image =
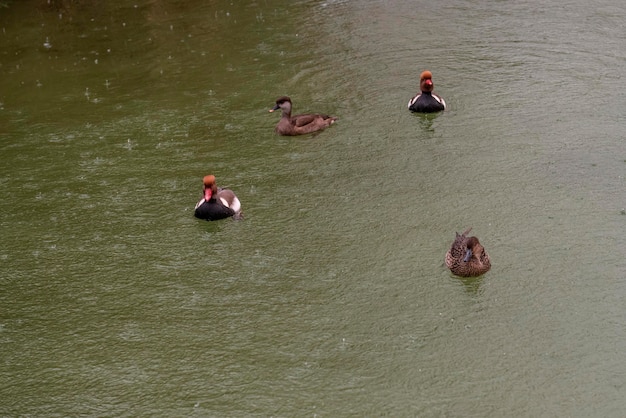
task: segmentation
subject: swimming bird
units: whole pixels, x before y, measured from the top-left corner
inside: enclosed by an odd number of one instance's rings
[[[291,116],[292,104],[291,99],[285,95],[276,100],[276,105],[268,111],[272,112],[281,108],[282,115],[280,120],[275,129],[276,133],[287,136],[306,134],[322,130],[334,123],[338,118],[323,114],[302,114]]]
[[[216,183],[215,175],[208,175],[203,178],[203,191],[204,195],[202,199],[195,205],[194,216],[200,219],[211,221],[232,217],[235,219],[241,219],[242,217],[240,201],[232,190],[218,187]]]
[[[452,273],[458,276],[465,277],[472,277],[479,276],[489,271],[491,266],[490,259],[484,248],[476,237],[466,237],[472,228],[470,228],[460,235],[456,232],[456,237],[445,257],[445,263]]]
[[[432,73],[429,71],[423,71],[420,76],[420,88],[421,92],[411,99],[408,104],[408,109],[414,112],[427,113],[431,113],[441,111],[446,109],[446,105],[444,99],[440,96],[433,93],[434,86],[432,80]]]

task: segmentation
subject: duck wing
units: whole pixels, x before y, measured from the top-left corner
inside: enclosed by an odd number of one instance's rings
[[[220,189],[217,194],[217,200],[224,206],[234,211],[235,213],[240,212],[241,208],[241,204],[239,200],[233,191],[229,189]]]
[[[302,127],[308,125],[312,123],[318,118],[320,117],[320,115],[310,114],[300,114],[302,115],[297,115],[292,117],[292,124],[296,127]]]
[[[447,267],[451,269],[457,268],[463,261],[466,255],[467,242],[467,238],[464,233],[462,236],[457,233],[455,240],[446,254],[445,261]]]

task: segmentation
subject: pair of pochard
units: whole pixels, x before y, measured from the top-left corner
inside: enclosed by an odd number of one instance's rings
[[[282,96],[276,100],[276,105],[269,111],[272,112],[281,109],[282,113],[281,117],[274,131],[281,135],[290,136],[307,134],[323,130],[335,122],[338,118],[323,114],[309,113],[292,116],[291,114],[293,105],[291,99],[287,96]],[[442,111],[446,109],[446,104],[444,99],[433,92],[434,88],[434,84],[432,80],[432,72],[428,71],[423,71],[420,75],[420,92],[409,101],[408,105],[408,109],[413,112],[424,113],[432,113]]]
[[[203,196],[195,207],[194,216],[202,220],[213,221],[232,217],[235,219],[241,219],[243,215],[240,201],[232,190],[218,187],[216,183],[216,179],[214,175],[208,175],[203,178]],[[269,112],[282,109],[282,116],[275,130],[279,135],[298,135],[311,133],[322,130],[334,123],[337,118],[322,114],[303,114],[291,116],[292,103],[290,98],[285,95],[276,100],[275,106]]]

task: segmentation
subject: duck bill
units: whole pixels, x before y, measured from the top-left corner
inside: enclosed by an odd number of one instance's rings
[[[472,255],[472,250],[468,249],[467,248],[465,256],[463,260],[464,262],[468,262],[471,259]]]
[[[211,198],[213,193],[211,189],[210,188],[206,188],[204,191],[204,200],[208,202]]]
[[[271,109],[269,111],[270,113],[275,111],[279,109],[281,107],[278,104],[276,105]]]

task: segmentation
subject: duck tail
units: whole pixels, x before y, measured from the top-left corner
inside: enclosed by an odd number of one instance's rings
[[[470,227],[461,235],[463,236],[467,236],[472,229],[472,227]]]

